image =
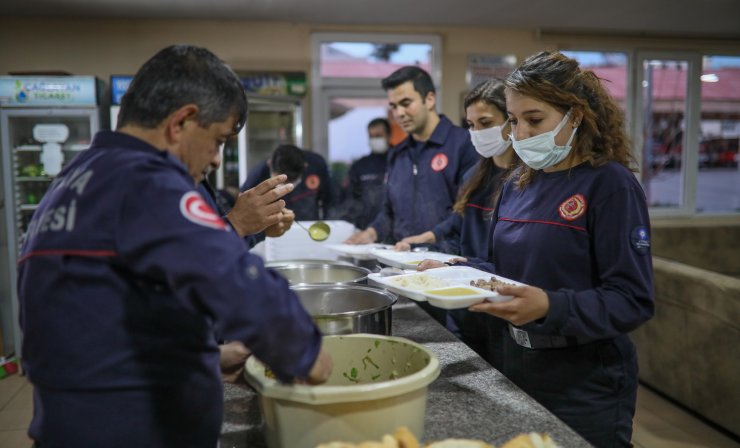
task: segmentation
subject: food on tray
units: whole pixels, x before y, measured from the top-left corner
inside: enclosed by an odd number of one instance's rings
[[[501,446],[501,448],[560,448],[547,434],[540,434],[532,432],[528,434],[521,434],[508,442]]]
[[[416,290],[421,291],[430,289],[443,287],[446,286],[445,282],[440,279],[432,277],[426,274],[420,274],[416,275],[392,278],[389,280],[397,286],[412,290]]]
[[[479,293],[472,289],[464,287],[451,287],[449,288],[429,290],[424,291],[425,293],[432,294],[439,296],[446,296],[453,297],[466,296],[471,295]]]
[[[506,285],[514,286],[513,283],[504,282],[499,280],[495,277],[491,276],[489,280],[481,279],[470,281],[470,285],[483,289],[494,291],[497,286],[501,286]]]

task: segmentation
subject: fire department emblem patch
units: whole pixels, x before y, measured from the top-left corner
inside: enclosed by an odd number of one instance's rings
[[[576,194],[564,201],[559,207],[559,215],[564,219],[568,221],[573,221],[582,216],[585,212],[587,207],[585,197],[581,194]]]
[[[447,156],[443,153],[438,153],[432,158],[431,163],[431,167],[435,172],[439,172],[445,169],[448,164],[448,160]]]
[[[320,179],[318,175],[314,174],[310,174],[312,175],[307,176],[305,180],[305,184],[308,189],[315,190],[319,187],[320,183]]]
[[[180,211],[185,218],[194,223],[219,230],[229,230],[229,228],[221,218],[205,201],[197,192],[192,191],[184,194],[180,201]]]

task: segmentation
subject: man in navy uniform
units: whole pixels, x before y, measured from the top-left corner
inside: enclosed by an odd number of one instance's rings
[[[450,213],[465,172],[478,161],[478,156],[471,142],[467,131],[454,125],[448,118],[436,112],[436,92],[431,78],[427,72],[415,66],[407,66],[399,69],[383,80],[382,85],[386,91],[394,118],[408,134],[407,138],[391,150],[388,156],[388,169],[384,203],[380,211],[365,230],[356,233],[346,241],[351,244],[372,243],[378,241],[394,243],[410,235],[416,235],[427,230],[433,225],[446,219]]]
[[[327,219],[327,212],[335,201],[335,193],[331,183],[330,175],[326,162],[322,156],[312,151],[300,150],[304,160],[304,167],[298,182],[294,182],[294,190],[285,196],[286,207],[294,212],[296,220],[312,220]],[[241,188],[242,192],[252,188],[267,179],[273,174],[276,167],[271,167],[269,161],[272,157],[261,162],[251,170]]]
[[[367,129],[371,152],[354,162],[348,171],[350,195],[349,219],[357,228],[364,229],[378,213],[382,205],[385,191],[384,183],[387,166],[387,152],[390,146],[391,126],[386,118],[375,118],[369,122]]]
[[[21,325],[24,335],[22,358],[34,391],[34,415],[28,433],[39,447],[130,447],[217,446],[223,415],[223,394],[216,335],[241,342],[270,367],[281,381],[323,382],[331,371],[331,360],[321,348],[321,335],[284,279],[265,269],[259,258],[249,254],[237,233],[206,203],[195,187],[222,144],[243,126],[247,115],[246,97],[236,74],[208,50],[190,46],[171,46],[159,52],[142,66],[122,100],[118,130],[98,132],[89,150],[79,155],[62,171],[48,191],[30,223],[19,261],[18,283]]]

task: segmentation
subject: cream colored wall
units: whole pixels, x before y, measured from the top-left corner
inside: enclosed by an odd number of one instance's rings
[[[460,116],[460,98],[466,87],[465,75],[468,54],[515,54],[521,60],[528,55],[543,49],[596,47],[629,50],[637,48],[669,49],[699,49],[707,51],[723,51],[738,54],[739,41],[708,41],[602,36],[591,36],[539,33],[533,29],[504,29],[449,27],[381,27],[296,24],[284,22],[147,20],[38,19],[0,18],[0,73],[25,70],[65,70],[76,74],[95,75],[107,81],[112,74],[132,74],[149,57],[162,47],[175,43],[191,43],[209,48],[237,70],[303,70],[310,77],[311,65],[310,36],[312,32],[332,32],[436,34],[442,36],[443,54],[443,111],[456,121]],[[306,116],[305,143],[311,142],[310,103],[309,97],[304,109]]]

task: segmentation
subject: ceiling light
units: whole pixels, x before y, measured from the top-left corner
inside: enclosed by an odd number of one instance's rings
[[[702,82],[709,82],[714,83],[719,81],[719,77],[715,74],[705,74],[700,76],[700,78]]]

